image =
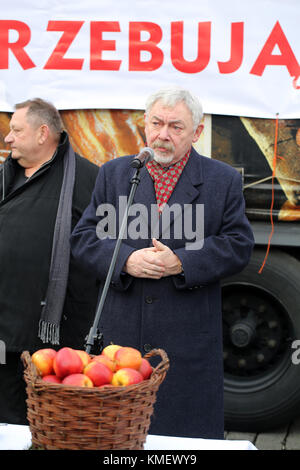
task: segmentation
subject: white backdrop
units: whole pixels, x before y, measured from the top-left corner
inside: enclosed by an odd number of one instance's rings
[[[299,32],[300,0],[226,0],[185,0],[132,0],[128,3],[124,0],[50,0],[11,0],[2,5],[0,20],[0,111],[12,111],[14,103],[37,96],[49,99],[60,109],[114,108],[143,109],[146,97],[158,88],[173,84],[185,87],[198,94],[203,104],[205,113],[273,118],[278,114],[280,118],[300,118],[300,49]]]

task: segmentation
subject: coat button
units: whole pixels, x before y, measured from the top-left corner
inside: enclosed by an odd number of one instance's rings
[[[153,349],[151,345],[147,343],[143,346],[145,352],[149,352]]]
[[[153,302],[153,298],[150,296],[146,296],[145,300],[147,304],[152,304]]]

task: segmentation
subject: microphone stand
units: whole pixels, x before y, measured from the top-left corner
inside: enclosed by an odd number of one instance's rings
[[[98,325],[112,277],[125,230],[127,225],[129,209],[132,204],[133,199],[140,180],[140,171],[144,164],[141,160],[134,158],[131,164],[132,167],[136,168],[136,171],[130,182],[131,184],[131,188],[125,212],[119,232],[109,269],[96,313],[94,321],[86,340],[86,344],[85,351],[90,354],[93,347],[95,350],[96,354],[100,354],[103,348],[103,334],[98,329]]]

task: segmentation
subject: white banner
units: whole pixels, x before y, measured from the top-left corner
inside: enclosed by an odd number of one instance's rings
[[[60,109],[143,109],[146,97],[159,88],[171,85],[183,86],[196,93],[202,101],[205,113],[270,118],[300,118],[300,45],[299,36],[300,0],[253,0],[249,1],[227,0],[172,1],[168,0],[86,0],[82,2],[74,0],[11,0],[2,4],[0,20],[0,111],[12,111],[15,103],[38,96],[50,100]]]

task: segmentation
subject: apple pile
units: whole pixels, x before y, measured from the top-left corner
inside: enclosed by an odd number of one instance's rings
[[[125,386],[139,383],[150,378],[153,369],[149,361],[141,356],[141,354],[137,349],[113,344],[110,344],[104,348],[101,354],[96,356],[90,356],[85,350],[79,350],[68,347],[63,347],[57,351],[50,348],[41,349],[33,353],[31,357],[33,363],[44,381],[65,385],[87,387]]]

